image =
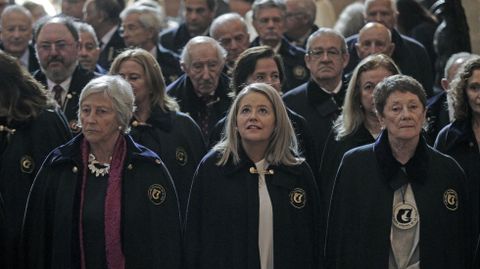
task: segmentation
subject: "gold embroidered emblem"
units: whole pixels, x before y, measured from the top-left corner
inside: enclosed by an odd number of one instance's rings
[[[295,188],[295,189],[291,191],[289,196],[291,205],[298,209],[300,209],[304,207],[305,206],[307,197],[306,198],[306,193],[303,189],[299,188]]]
[[[158,184],[154,184],[150,186],[148,192],[148,196],[151,202],[155,205],[159,205],[161,204],[165,201],[166,197],[166,192],[165,188],[162,185]]]
[[[31,174],[33,171],[35,167],[35,163],[32,157],[28,155],[25,155],[21,157],[20,162],[20,168],[23,173]]]
[[[456,191],[452,189],[448,189],[444,192],[443,197],[443,201],[445,205],[447,208],[448,209],[452,211],[456,211],[457,210],[459,205],[457,204],[459,203],[458,199],[458,195]]]
[[[185,166],[187,164],[188,160],[188,156],[186,150],[182,147],[178,147],[176,150],[176,159],[178,164],[182,166]]]

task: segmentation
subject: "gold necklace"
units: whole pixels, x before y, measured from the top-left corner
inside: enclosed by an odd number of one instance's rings
[[[95,156],[91,153],[90,152],[88,159],[88,167],[92,174],[93,174],[97,177],[102,176],[104,176],[109,173],[110,165],[111,164],[105,163],[100,163],[100,162],[96,160]]]

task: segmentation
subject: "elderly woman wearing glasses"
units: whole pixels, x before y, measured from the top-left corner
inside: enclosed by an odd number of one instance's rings
[[[134,106],[134,96],[130,84],[118,76],[103,76],[88,83],[80,95],[78,117],[82,129],[81,133],[68,143],[52,151],[45,161],[36,178],[31,190],[26,210],[23,230],[22,247],[26,268],[179,268],[181,252],[181,232],[180,217],[176,192],[169,174],[163,163],[155,153],[135,143],[127,133]]]

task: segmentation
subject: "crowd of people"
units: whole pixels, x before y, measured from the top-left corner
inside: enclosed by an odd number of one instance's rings
[[[361,23],[351,15],[339,16],[340,29],[316,25],[318,6],[327,7],[322,0],[182,0],[179,18],[168,17],[162,0],[62,0],[60,13],[49,17],[38,4],[0,4],[0,246],[0,268],[13,269],[71,268],[90,269],[159,268],[182,269],[223,268],[291,269],[296,268],[327,269],[360,268],[417,269],[421,268],[476,269],[480,264],[480,56],[461,50],[451,52],[447,62],[434,41],[442,18],[432,8],[450,8],[449,1],[434,4],[412,0],[366,0],[354,5],[361,14]]]

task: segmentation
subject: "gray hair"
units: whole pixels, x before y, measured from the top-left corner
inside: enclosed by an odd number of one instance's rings
[[[99,42],[96,33],[94,29],[90,24],[83,22],[79,22],[76,22],[76,26],[79,33],[87,33],[91,35],[97,47],[99,47]]]
[[[290,1],[295,2],[301,10],[303,12],[308,16],[309,22],[310,24],[314,24],[316,17],[316,12],[317,10],[316,5],[314,0],[285,0],[286,4],[287,3]]]
[[[452,55],[449,58],[445,65],[444,72],[444,78],[450,79],[448,78],[448,74],[454,63],[461,59],[464,61],[465,61],[473,56],[474,55],[468,52],[460,52]]]
[[[92,94],[98,93],[102,93],[112,101],[113,107],[116,113],[117,118],[124,133],[128,133],[130,129],[129,124],[135,110],[134,101],[135,99],[131,85],[125,80],[119,76],[104,75],[104,76],[99,77],[92,80],[84,87],[79,97],[79,109],[77,113],[79,127],[81,127],[81,123],[80,119],[81,113],[81,104],[86,98]]]
[[[307,54],[310,49],[311,49],[311,45],[314,40],[318,37],[323,36],[333,36],[337,38],[341,41],[341,52],[344,54],[348,52],[347,43],[346,45],[345,37],[338,31],[331,28],[322,27],[310,35],[307,41],[306,46]]]
[[[153,35],[156,42],[158,35],[162,29],[166,28],[167,24],[165,13],[162,7],[159,5],[157,9],[148,4],[143,4],[141,1],[139,4],[135,4],[127,8],[121,12],[120,17],[123,22],[128,15],[135,14],[140,14],[139,21],[142,26],[147,29],[151,29],[157,34]]]
[[[255,0],[255,1],[252,6],[252,17],[254,21],[256,17],[256,16],[260,9],[269,8],[277,8],[281,10],[284,16],[286,13],[286,5],[284,1],[285,0]],[[285,16],[282,17],[285,19]]]
[[[28,17],[31,23],[33,23],[33,18],[31,12],[26,8],[20,5],[8,5],[3,11],[1,14],[2,17],[8,15],[6,14],[15,13],[20,13]],[[0,30],[3,28],[1,22],[3,20],[0,20]],[[32,25],[31,27],[33,27]]]
[[[286,108],[279,93],[270,85],[263,83],[254,83],[245,87],[239,92],[230,108],[227,116],[224,134],[220,142],[215,145],[213,149],[221,153],[221,157],[217,164],[218,166],[225,165],[232,157],[234,165],[240,163],[241,138],[237,129],[237,116],[241,101],[245,96],[253,92],[259,93],[265,96],[272,104],[275,117],[275,126],[265,153],[264,157],[267,162],[274,165],[282,164],[287,165],[294,165],[302,162],[304,160],[298,157],[298,145],[295,133],[292,125],[287,113]]]
[[[245,21],[242,16],[241,16],[237,13],[228,13],[221,15],[214,19],[210,26],[209,35],[217,40],[216,35],[216,31],[225,24],[233,22],[240,22],[243,27],[246,33],[248,33],[248,30],[247,25]]]
[[[182,52],[180,56],[180,63],[185,65],[190,66],[192,60],[190,57],[190,51],[195,45],[202,44],[209,44],[214,48],[215,48],[217,52],[217,57],[219,61],[220,59],[222,66],[225,62],[225,59],[227,55],[227,53],[225,49],[221,46],[219,42],[214,39],[210,37],[204,36],[196,36],[188,41],[184,48],[183,48]]]

